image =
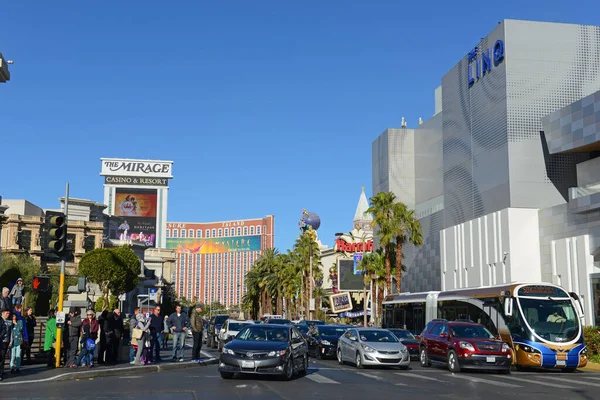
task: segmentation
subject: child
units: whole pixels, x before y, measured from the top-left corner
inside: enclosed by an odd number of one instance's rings
[[[23,321],[18,318],[17,314],[13,313],[12,316],[12,332],[11,341],[9,345],[11,349],[10,365],[11,373],[20,373],[21,357],[21,346],[23,342]]]
[[[95,346],[95,341],[91,337],[91,324],[83,324],[81,330],[82,330],[81,339],[81,351],[78,359],[75,364],[70,367],[77,368],[77,365],[86,366],[90,369],[93,365],[93,361]]]

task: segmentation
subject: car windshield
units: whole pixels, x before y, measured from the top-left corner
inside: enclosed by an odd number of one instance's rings
[[[361,341],[366,342],[398,342],[398,340],[392,333],[388,331],[370,330],[360,330],[359,335]]]
[[[495,336],[488,330],[485,327],[477,325],[455,325],[450,327],[451,332],[454,337],[459,338],[474,338],[491,339]]]
[[[341,327],[329,326],[325,326],[327,327],[319,327],[318,330],[320,335],[332,336],[336,336],[338,337],[342,335],[346,332],[347,328]]]
[[[237,336],[235,340],[250,341],[269,341],[286,342],[288,339],[288,329],[283,327],[268,327],[255,325],[245,327]]]
[[[529,327],[535,336],[547,341],[559,343],[575,340],[579,334],[579,324],[577,314],[570,300],[566,299],[554,299],[550,297],[535,299],[522,297],[518,299],[522,312],[522,318]]]
[[[226,316],[216,316],[215,319],[214,324],[222,324],[230,317]]]
[[[267,323],[270,324],[283,324],[281,325],[287,324],[291,324],[291,321],[287,319],[269,319]]]
[[[229,324],[229,328],[227,328],[231,331],[238,331],[242,329],[245,325],[249,325],[246,323],[235,322],[230,322]]]
[[[292,325],[294,326],[304,335],[308,333],[309,329],[309,326],[307,325]]]
[[[399,339],[403,339],[416,340],[415,336],[411,333],[407,331],[401,330],[389,330]]]

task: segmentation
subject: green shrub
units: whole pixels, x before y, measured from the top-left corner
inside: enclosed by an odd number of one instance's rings
[[[593,362],[600,362],[600,330],[596,327],[585,327],[584,332],[585,340],[587,347],[588,358]]]

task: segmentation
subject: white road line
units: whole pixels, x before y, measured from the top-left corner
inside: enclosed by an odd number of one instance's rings
[[[512,384],[489,380],[480,378],[476,378],[471,376],[455,374],[446,374],[445,376],[467,380],[476,383],[481,383],[504,387],[513,387],[517,388],[523,386]]]
[[[600,380],[600,377],[594,376],[585,376],[582,378],[587,379],[596,380]]]
[[[542,382],[524,378],[520,378],[512,376],[501,376],[502,379],[505,379],[517,381],[528,383],[537,384],[545,386],[552,387],[567,389],[576,389],[576,387],[570,386],[566,386],[561,384],[557,384],[546,381]]]
[[[209,358],[211,360],[216,358],[212,355],[206,352],[201,350],[201,352],[200,353],[205,356]]]
[[[326,377],[319,374],[313,374],[315,373],[307,375],[305,377],[317,383],[334,384],[339,384],[339,382],[338,382]]]
[[[355,371],[355,373],[360,375],[366,377],[380,381],[386,381],[388,380],[384,378],[379,376],[366,373],[362,372],[359,372]]]
[[[409,378],[415,378],[433,381],[445,383],[447,383],[447,381],[443,381],[429,376],[423,376],[413,373],[409,373],[411,372],[407,373],[395,373],[395,375],[403,376]]]
[[[600,383],[590,382],[582,381],[578,381],[575,383],[582,385],[597,387],[600,387]],[[563,382],[569,383],[573,383],[573,380],[571,379],[564,378],[560,378],[552,376],[550,379]]]
[[[407,386],[407,384],[401,383],[396,383],[393,385],[398,386]]]
[[[120,376],[117,378],[122,379],[131,379],[142,378],[142,376]]]

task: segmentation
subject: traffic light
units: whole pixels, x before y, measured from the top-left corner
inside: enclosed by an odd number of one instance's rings
[[[50,290],[50,278],[47,276],[35,276],[33,279],[32,283],[32,287],[35,292],[46,292]]]
[[[48,228],[48,250],[60,256],[66,255],[67,247],[67,227],[65,215],[62,213],[56,213],[55,215],[51,216],[49,221]]]
[[[79,293],[82,293],[87,291],[87,287],[86,289],[87,284],[86,277],[82,277],[84,276],[78,278],[78,280],[77,289]]]

